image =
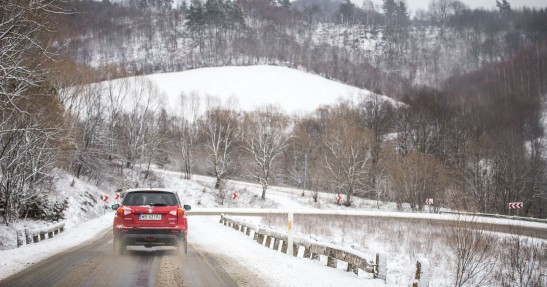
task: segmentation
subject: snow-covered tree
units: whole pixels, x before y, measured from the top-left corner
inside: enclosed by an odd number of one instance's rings
[[[246,138],[246,149],[250,154],[253,159],[251,166],[250,173],[262,186],[262,199],[266,199],[266,192],[273,175],[276,161],[286,147],[291,136],[287,129],[289,125],[289,120],[277,107],[269,106],[248,115],[245,124],[246,129],[244,137]]]
[[[237,147],[236,142],[239,138],[240,128],[238,113],[229,109],[215,108],[206,112],[205,118],[200,122],[200,130],[206,136],[205,145],[208,152],[208,156],[206,160],[206,165],[209,171],[216,179],[215,188],[219,189],[227,175],[231,172],[234,167],[234,154]]]

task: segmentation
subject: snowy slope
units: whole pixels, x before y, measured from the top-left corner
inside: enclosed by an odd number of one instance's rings
[[[217,98],[217,104],[230,104],[234,102],[238,108],[247,111],[251,111],[266,105],[276,105],[289,114],[302,113],[308,113],[323,105],[329,105],[337,103],[339,99],[357,101],[363,97],[369,97],[372,93],[367,90],[354,87],[298,70],[285,67],[264,65],[257,66],[229,66],[197,69],[180,72],[158,74],[120,79],[109,82],[99,83],[105,87],[111,85],[116,86],[129,82],[138,83],[151,82],[162,98],[167,110],[173,113],[178,113],[181,109],[181,94],[188,96],[192,94],[198,95],[202,100],[201,109],[205,108],[207,97]],[[131,84],[132,88],[126,93],[138,95],[138,91],[132,92],[131,89],[139,89],[141,84]],[[382,95],[382,99],[397,105],[397,101]]]

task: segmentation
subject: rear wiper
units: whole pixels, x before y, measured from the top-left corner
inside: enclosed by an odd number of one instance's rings
[[[153,206],[167,206],[167,204],[161,203],[151,203],[148,205]]]

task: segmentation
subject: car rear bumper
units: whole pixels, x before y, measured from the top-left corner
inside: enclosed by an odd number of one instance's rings
[[[176,229],[140,229],[133,228],[129,229],[119,229],[115,231],[114,236],[118,239],[122,240],[124,245],[137,245],[150,247],[151,246],[174,246],[178,245],[181,240],[185,238],[186,234],[184,230]]]

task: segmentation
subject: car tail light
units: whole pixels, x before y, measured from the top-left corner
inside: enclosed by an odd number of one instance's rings
[[[180,216],[184,215],[184,210],[181,208],[176,209],[178,210],[173,210],[169,211],[169,215],[170,214],[174,216],[178,216],[176,215]]]
[[[124,208],[119,208],[116,213],[118,217],[120,217],[128,215],[132,213],[130,209]]]

